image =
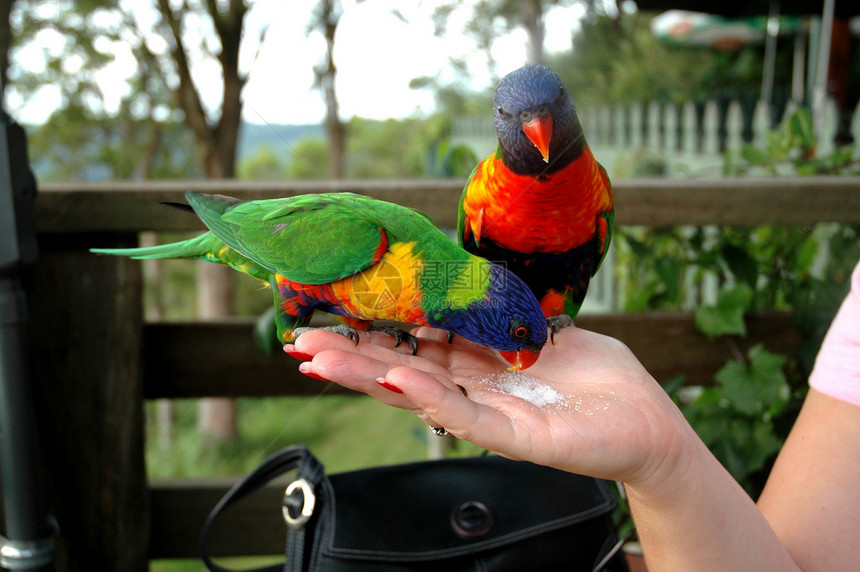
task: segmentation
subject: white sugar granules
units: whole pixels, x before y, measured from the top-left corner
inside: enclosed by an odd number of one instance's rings
[[[491,391],[508,395],[519,398],[541,408],[549,406],[561,406],[568,405],[565,397],[554,388],[535,379],[521,372],[506,372],[499,374],[495,374],[481,380],[480,384]]]

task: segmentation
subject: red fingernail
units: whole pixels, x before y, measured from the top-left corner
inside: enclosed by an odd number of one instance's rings
[[[283,347],[283,351],[292,357],[293,357],[302,361],[309,361],[313,359],[312,355],[302,352],[298,351],[293,344],[285,344]]]
[[[388,382],[383,378],[377,378],[376,382],[381,386],[388,390],[399,394],[403,394],[402,390],[396,386]]]
[[[291,357],[295,358],[302,361],[310,361],[314,358],[312,355],[302,352],[294,350],[288,350],[284,349],[285,353]]]
[[[300,373],[301,373],[306,376],[319,380],[328,382],[329,380],[312,371],[310,372],[303,371],[299,369]]]

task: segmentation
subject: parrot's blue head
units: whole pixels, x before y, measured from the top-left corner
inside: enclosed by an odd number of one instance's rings
[[[488,264],[489,284],[484,299],[473,302],[461,311],[447,317],[445,328],[477,343],[496,350],[516,369],[524,369],[534,363],[547,340],[547,323],[538,301],[525,283],[513,273],[496,264]]]
[[[572,98],[557,74],[549,67],[538,65],[527,65],[508,74],[500,81],[495,91],[494,102],[494,119],[500,147],[506,165],[516,173],[526,175],[538,175],[558,171],[580,156],[585,146],[585,141]]]

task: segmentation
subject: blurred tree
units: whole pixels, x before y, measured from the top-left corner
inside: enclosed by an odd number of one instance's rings
[[[157,0],[157,8],[160,19],[150,28],[144,28],[137,18],[127,18],[139,39],[141,48],[153,64],[173,96],[175,105],[183,112],[185,123],[193,130],[202,151],[206,175],[214,178],[235,176],[236,153],[242,106],[241,93],[248,75],[239,69],[239,53],[243,38],[243,23],[249,8],[243,0],[230,0],[226,2],[184,2],[181,9],[174,8],[170,0]],[[194,58],[217,61],[222,84],[220,106],[216,109],[207,109],[203,102],[200,90],[191,73]],[[202,27],[204,38],[192,39],[186,30]],[[152,47],[154,41],[166,42],[167,50]],[[257,51],[262,42],[261,38],[257,40]]]
[[[448,140],[450,129],[450,114],[442,113],[426,118],[390,119],[382,121],[353,117],[347,125],[349,136],[345,157],[344,177],[349,178],[405,178],[454,176],[464,178],[469,175],[477,161],[476,157],[460,146],[451,146]],[[326,139],[316,136],[309,136],[299,140],[295,146],[292,160],[287,170],[287,177],[301,179],[325,179],[326,166],[331,157]]]
[[[164,83],[173,95],[175,104],[183,113],[185,122],[193,131],[202,154],[206,176],[214,178],[231,178],[235,176],[238,137],[242,108],[241,92],[247,79],[247,72],[240,71],[239,58],[248,6],[243,0],[184,2],[181,9],[175,9],[169,0],[156,0],[160,21],[150,30],[143,29],[137,19],[131,19],[146,57],[154,64]],[[197,280],[197,316],[201,319],[220,319],[233,313],[234,277],[230,268],[199,262]],[[234,400],[222,398],[200,400],[198,427],[204,435],[218,439],[233,439],[238,435],[236,405]],[[190,73],[194,56],[216,61],[222,82],[220,108],[207,110],[202,99],[200,89]],[[193,47],[196,42],[187,36],[187,29],[202,26],[205,34],[199,46]],[[149,46],[154,33],[167,44],[168,50],[157,50]],[[256,52],[262,43],[263,28],[257,41]]]
[[[451,126],[450,115],[443,113],[425,119],[417,118],[377,121],[354,117],[349,123],[350,137],[347,149],[346,175],[353,178],[409,178],[433,176],[453,176],[466,177],[474,167],[476,160],[465,168],[463,153],[449,148],[447,141]],[[448,151],[455,155],[447,155]]]
[[[237,168],[238,177],[242,179],[261,180],[276,180],[284,177],[288,168],[286,163],[279,154],[274,151],[271,146],[263,146],[258,149],[256,153],[240,161]]]
[[[325,40],[326,48],[323,62],[314,69],[316,79],[315,84],[323,93],[326,106],[325,126],[327,131],[329,154],[329,177],[339,179],[343,177],[344,166],[345,128],[339,117],[338,102],[335,89],[336,69],[334,62],[334,45],[336,29],[342,14],[342,8],[339,0],[321,0],[314,10],[307,28],[309,33],[316,31],[322,34]]]
[[[45,121],[31,127],[30,143],[35,169],[41,179],[77,179],[185,177],[199,176],[202,172],[193,138],[183,127],[180,114],[172,110],[170,93],[160,80],[150,55],[136,45],[125,41],[130,28],[126,20],[129,16],[118,11],[115,2],[88,3],[59,2],[48,4],[36,2],[17,1],[10,17],[14,30],[16,49],[32,52],[39,50],[43,63],[26,69],[19,64],[9,70],[10,83],[8,93],[11,99],[19,104],[37,99],[40,94],[53,91],[59,98],[59,107],[48,114]],[[137,73],[128,79],[127,92],[115,103],[102,78],[121,57],[120,45],[137,61]]]
[[[34,169],[40,180],[88,180],[168,178],[194,178],[202,175],[195,149],[193,138],[183,124],[175,121],[153,122],[148,118],[138,118],[131,115],[128,105],[122,104],[118,114],[93,120],[91,112],[84,108],[69,106],[61,113],[52,114],[44,124],[30,127],[28,141]]]
[[[130,175],[140,177],[152,176],[164,135],[163,122],[184,123],[193,134],[196,159],[206,177],[235,177],[237,143],[242,109],[241,94],[248,72],[239,68],[240,47],[254,53],[259,50],[265,27],[256,34],[243,27],[250,6],[243,0],[185,0],[179,5],[169,0],[156,0],[149,6],[132,5],[113,0],[77,2],[65,0],[54,2],[24,2],[15,6],[22,39],[49,39],[52,47],[44,50],[45,68],[29,74],[20,69],[14,83],[15,96],[24,101],[41,89],[53,89],[61,94],[60,111],[67,116],[57,122],[77,121],[81,126],[92,122],[107,130],[113,121],[125,121],[119,133],[146,132],[149,139],[134,153],[136,166],[131,167],[126,156],[132,153],[124,144],[109,160],[121,160],[109,176]],[[213,264],[199,264],[197,307],[200,318],[213,319],[232,313],[233,277],[230,270]],[[236,434],[235,407],[231,401],[203,401],[204,411],[215,410],[201,415],[201,430],[216,437],[232,437]],[[113,70],[108,66],[118,57],[129,54],[137,61],[138,70],[129,80],[118,111],[113,108],[100,76]],[[215,74],[222,87],[214,104],[210,87],[204,102],[202,83],[204,73]],[[141,130],[148,119],[150,128]]]
[[[526,50],[528,63],[537,64],[546,64],[544,50],[545,30],[544,21],[545,13],[555,6],[568,6],[574,4],[576,0],[479,0],[474,5],[473,14],[467,23],[464,31],[475,39],[478,48],[485,53],[491,74],[495,75],[495,61],[491,52],[493,43],[499,36],[516,29],[523,28],[527,34]],[[437,36],[447,33],[448,18],[461,3],[453,2],[439,5],[434,12],[433,18]],[[587,5],[595,4],[597,0],[587,0]]]
[[[293,150],[293,157],[287,170],[289,178],[302,179],[325,179],[329,170],[329,163],[331,159],[328,142],[320,137],[305,137],[297,142]]]
[[[13,38],[11,22],[12,9],[17,0],[0,0],[0,101],[2,101],[3,91],[7,83],[7,73],[9,61],[9,53]]]
[[[569,52],[559,53],[550,58],[550,63],[569,87],[578,103],[598,104],[607,102],[687,101],[704,96],[707,87],[702,84],[703,70],[710,70],[713,54],[707,49],[669,47],[659,42],[650,29],[650,22],[654,15],[642,12],[606,14],[591,10],[582,21],[581,28],[573,37],[573,49]]]

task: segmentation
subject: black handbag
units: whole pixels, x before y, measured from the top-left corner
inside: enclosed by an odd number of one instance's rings
[[[284,473],[295,470],[297,475],[285,490],[282,511],[287,524],[286,563],[260,568],[255,572],[298,572],[509,571],[514,572],[565,571],[588,571],[623,572],[628,570],[610,514],[617,504],[603,481],[526,462],[514,461],[496,455],[427,461],[357,470],[327,475],[323,466],[304,445],[294,445],[275,453],[226,493],[207,518],[201,533],[200,547],[203,560],[211,572],[230,572],[210,560],[205,541],[211,524],[225,508]]]

